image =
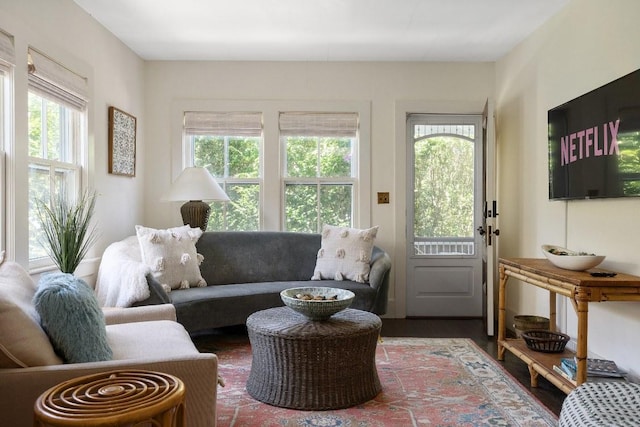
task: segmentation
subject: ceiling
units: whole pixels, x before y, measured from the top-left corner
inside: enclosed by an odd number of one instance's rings
[[[226,0],[73,0],[82,8],[145,60],[333,61],[494,61],[500,58],[566,5],[570,0]]]

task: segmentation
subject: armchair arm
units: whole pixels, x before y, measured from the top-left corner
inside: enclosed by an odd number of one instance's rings
[[[216,423],[217,369],[217,358],[214,354],[206,353],[198,354],[193,354],[169,359],[125,360],[72,364],[10,369],[0,369],[0,404],[0,424],[14,427],[33,426],[33,406],[39,395],[48,389],[64,381],[86,375],[113,370],[140,369],[164,372],[180,378],[185,383],[186,397],[186,416],[188,425],[214,427]]]
[[[157,305],[139,306],[126,308],[104,307],[102,308],[107,325],[116,324],[136,322],[160,320],[167,320],[176,321],[176,314],[175,307],[171,304],[161,304]]]

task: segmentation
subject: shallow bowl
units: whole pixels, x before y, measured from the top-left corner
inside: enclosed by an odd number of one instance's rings
[[[593,268],[602,263],[606,256],[601,255],[587,254],[552,245],[542,245],[542,251],[546,258],[557,267],[569,270],[578,271],[584,271]]]
[[[300,287],[298,288],[292,288],[284,290],[280,293],[281,298],[285,305],[302,314],[306,317],[312,320],[325,320],[350,306],[355,296],[353,292],[344,289],[325,287]],[[318,296],[328,298],[323,300],[304,300],[295,297],[299,294],[307,294],[313,296]],[[334,296],[338,297],[335,299],[328,299]]]

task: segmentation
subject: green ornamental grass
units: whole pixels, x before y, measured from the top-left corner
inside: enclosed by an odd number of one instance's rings
[[[64,197],[59,197],[57,203],[51,206],[46,202],[39,199],[35,200],[38,215],[44,234],[40,241],[46,251],[62,273],[73,273],[97,238],[96,228],[90,224],[95,209],[95,194],[84,193],[77,203],[71,203]]]

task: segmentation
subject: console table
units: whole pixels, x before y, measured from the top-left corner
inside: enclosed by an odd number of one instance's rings
[[[500,280],[499,289],[498,346],[498,360],[504,360],[505,350],[508,350],[527,364],[531,375],[531,386],[536,387],[539,373],[567,394],[586,380],[588,321],[588,306],[590,302],[621,301],[640,301],[640,277],[619,273],[613,277],[592,277],[589,272],[567,270],[556,267],[547,259],[527,258],[499,258]],[[556,321],[556,294],[568,297],[578,317],[577,346],[575,354],[577,361],[576,382],[569,381],[553,371],[553,365],[559,365],[561,357],[573,357],[574,353],[566,350],[562,353],[543,353],[530,350],[522,339],[506,339],[506,285],[510,277],[549,291],[549,307],[550,329],[555,331]]]

